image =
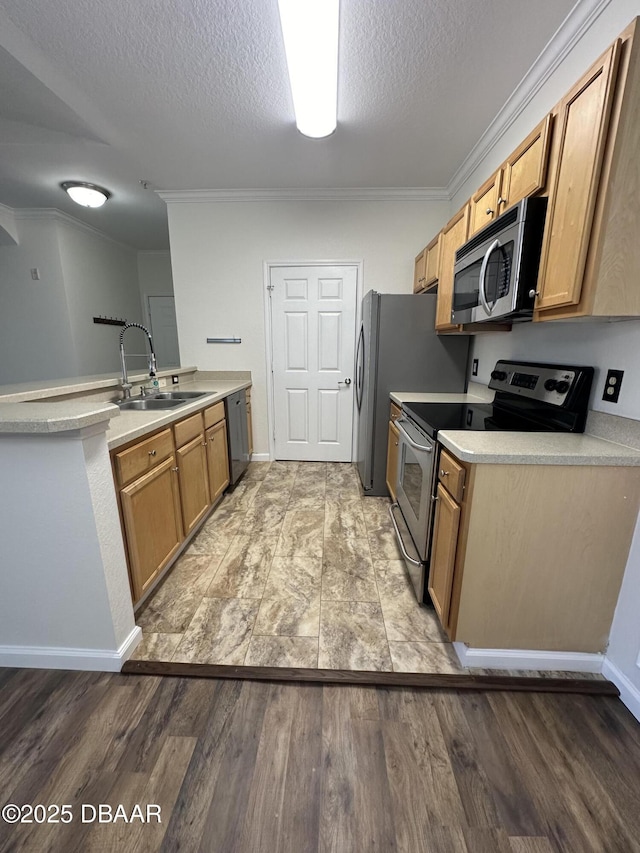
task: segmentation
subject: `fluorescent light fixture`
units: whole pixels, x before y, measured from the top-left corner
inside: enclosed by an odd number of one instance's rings
[[[297,128],[303,135],[314,138],[326,137],[335,130],[337,123],[337,92],[339,13],[339,0],[278,0]]]
[[[112,194],[107,190],[99,186],[90,183],[74,181],[66,181],[60,184],[61,188],[65,190],[74,202],[85,207],[96,208],[102,206]]]

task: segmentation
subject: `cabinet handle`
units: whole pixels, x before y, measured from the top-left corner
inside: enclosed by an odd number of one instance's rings
[[[450,472],[446,471],[443,469],[441,469],[439,473],[440,476],[448,476]]]
[[[154,457],[157,455],[157,451],[156,450],[152,450],[148,452],[148,455]]]
[[[486,209],[486,214],[489,215],[493,214],[495,212],[493,209],[489,208]]]

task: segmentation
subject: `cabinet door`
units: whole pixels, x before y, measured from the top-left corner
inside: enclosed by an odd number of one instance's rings
[[[177,452],[177,461],[182,511],[183,528],[186,536],[195,527],[206,512],[210,505],[209,488],[207,472],[206,445],[204,438],[204,434],[200,434],[182,447]]]
[[[423,290],[426,282],[425,273],[427,250],[425,247],[415,259],[414,266],[414,277],[413,292],[416,293]]]
[[[501,192],[498,201],[498,210],[499,214],[522,199],[542,190],[545,186],[550,142],[551,137],[550,132],[552,117],[550,113],[518,147],[506,161],[503,167],[503,174]]]
[[[535,307],[540,309],[577,304],[580,298],[584,270],[607,133],[621,44],[619,38],[562,101],[558,117],[558,133],[560,137],[546,223],[539,277],[539,298]]]
[[[434,607],[443,627],[447,628],[449,616],[460,516],[460,507],[451,497],[443,486],[439,484],[437,490],[437,502],[429,577],[429,591]]]
[[[494,219],[498,214],[498,200],[500,196],[501,180],[501,170],[498,170],[488,181],[484,183],[471,199],[469,233],[469,237],[478,231]]]
[[[127,542],[134,603],[138,601],[152,582],[173,557],[183,540],[180,516],[180,504],[175,470],[176,464],[175,456],[171,457],[123,489],[120,494],[124,525]]]
[[[440,256],[440,266],[438,280],[438,293],[435,329],[440,330],[445,330],[458,328],[451,322],[455,253],[467,240],[470,207],[467,203],[449,222],[443,230],[442,234]]]
[[[387,456],[386,482],[390,495],[395,502],[396,500],[396,489],[398,466],[398,461],[399,431],[394,422],[390,420],[389,422]]]
[[[207,431],[207,457],[209,484],[212,503],[220,496],[229,483],[229,463],[227,441],[226,421],[221,421]]]
[[[251,457],[253,450],[252,423],[252,406],[250,398],[247,398],[247,421],[248,443],[249,456]]]
[[[441,236],[439,233],[426,248],[425,273],[425,280],[424,284],[427,288],[437,282],[439,273],[439,268],[440,246]]]

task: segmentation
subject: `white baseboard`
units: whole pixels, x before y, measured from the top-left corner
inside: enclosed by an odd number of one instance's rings
[[[74,648],[9,646],[0,646],[0,667],[78,670],[85,671],[119,672],[124,662],[130,657],[142,638],[141,627],[135,626],[126,639],[116,651]]]
[[[252,453],[251,457],[251,461],[256,462],[267,462],[271,461],[270,453]]]
[[[538,650],[485,649],[469,648],[465,643],[453,642],[454,647],[462,666],[496,669],[541,670],[588,672],[601,673],[605,655],[595,653],[561,652]]]
[[[640,689],[632,683],[630,679],[608,659],[606,657],[603,664],[602,673],[620,690],[620,699],[639,722],[640,720]]]

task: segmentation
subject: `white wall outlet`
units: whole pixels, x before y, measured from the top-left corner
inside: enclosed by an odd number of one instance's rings
[[[31,276],[32,280],[36,281],[40,280],[41,276],[40,275],[40,270],[37,268],[31,268],[30,271]]]

